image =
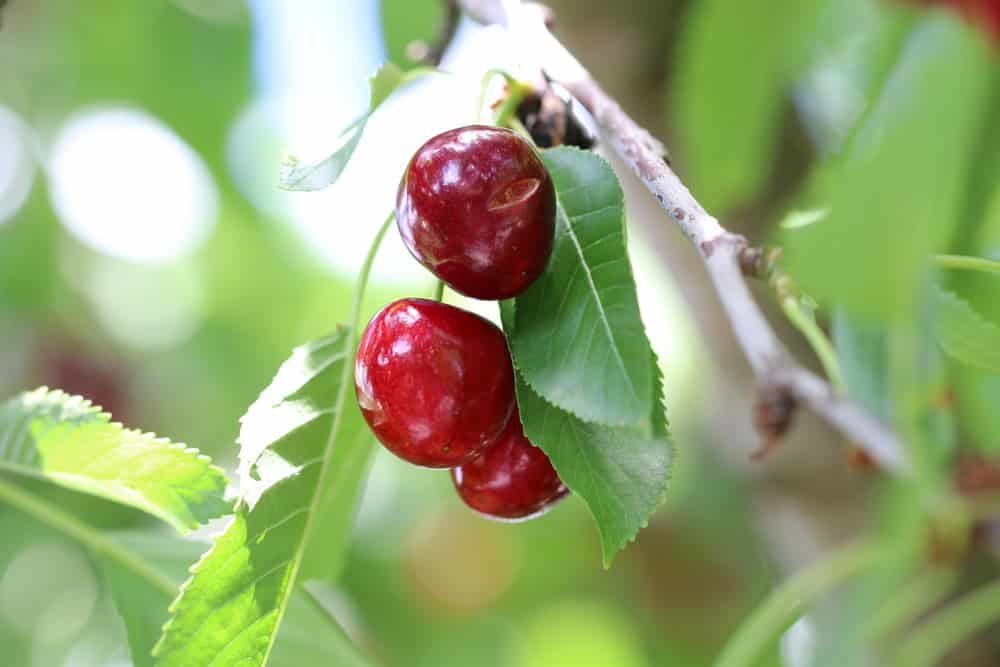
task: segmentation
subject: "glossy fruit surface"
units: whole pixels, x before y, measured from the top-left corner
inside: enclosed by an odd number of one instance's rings
[[[396,221],[403,241],[415,258],[456,291],[478,299],[505,299],[521,293],[542,273],[551,254],[555,225],[555,196],[551,178],[532,146],[518,134],[505,129],[483,126],[468,126],[447,131],[430,139],[416,152],[406,169],[397,194]]]
[[[497,442],[475,459],[452,470],[452,478],[457,491],[467,505],[482,514],[501,519],[525,519],[538,515],[568,493],[545,453],[531,444],[524,434],[517,410]]]
[[[513,370],[505,338],[499,328],[483,318],[450,305],[423,299],[401,299],[386,306],[373,317],[362,335],[355,362],[355,379],[357,398],[364,417],[379,440],[396,455],[415,464],[430,467],[451,467],[470,460],[494,441],[507,425],[515,406]]]

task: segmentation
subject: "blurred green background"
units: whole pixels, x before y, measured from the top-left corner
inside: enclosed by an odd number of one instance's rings
[[[412,41],[432,39],[443,13],[435,0],[215,0],[9,0],[0,26],[0,398],[43,384],[86,396],[127,424],[197,446],[231,471],[239,419],[295,345],[328,332],[348,314],[353,271],[391,203],[406,155],[435,131],[470,121],[483,70],[511,56],[487,47],[493,38],[465,24],[445,65],[458,75],[408,92],[374,118],[349,173],[330,192],[288,194],[274,187],[283,154],[315,159],[330,151],[340,130],[366,106],[366,76],[386,58],[411,66]],[[758,465],[746,459],[757,443],[750,422],[753,382],[703,279],[695,256],[635,182],[628,178],[630,237],[644,317],[665,368],[667,408],[678,453],[669,501],[608,572],[601,570],[596,530],[583,503],[572,498],[538,521],[515,525],[487,522],[463,508],[444,473],[412,468],[380,452],[373,466],[344,577],[333,604],[350,635],[386,666],[633,667],[708,665],[739,621],[780,579],[866,525],[871,479],[849,469],[831,433],[803,414],[785,447]],[[798,195],[809,166],[836,149],[877,75],[879,46],[905,8],[867,0],[769,0],[758,2],[643,0],[554,2],[560,36],[631,113],[671,145],[675,164],[706,204],[753,238],[764,238]],[[0,504],[0,664],[18,667],[129,665],[123,630],[99,571],[76,543],[15,510]],[[428,293],[432,280],[393,241],[377,261],[366,312],[397,296]],[[137,512],[40,484],[33,488],[97,526],[116,530],[148,526]],[[786,326],[783,331],[806,360],[809,352]],[[767,663],[782,664],[776,646]]]

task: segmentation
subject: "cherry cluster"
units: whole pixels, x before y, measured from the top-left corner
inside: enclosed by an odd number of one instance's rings
[[[355,387],[361,411],[379,441],[398,457],[420,466],[451,469],[454,485],[466,505],[487,516],[510,520],[536,516],[568,493],[546,455],[525,438],[515,398],[513,366],[504,333],[490,321],[454,306],[427,299],[407,298],[388,304],[370,320],[361,338],[355,362]],[[451,288],[472,298],[495,300],[509,298],[521,293],[542,274],[551,253],[555,226],[555,196],[551,178],[531,144],[513,131],[489,126],[467,126],[438,134],[418,149],[405,170],[397,195],[396,222],[404,243],[415,258]]]

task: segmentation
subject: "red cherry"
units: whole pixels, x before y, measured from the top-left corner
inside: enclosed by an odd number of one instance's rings
[[[531,518],[542,513],[560,499],[567,495],[568,491],[542,450],[532,445],[525,435],[517,410],[500,438],[479,457],[452,470],[452,478],[457,491],[467,505],[473,509],[490,517],[509,520]]]
[[[431,138],[416,152],[406,169],[397,194],[396,219],[402,239],[413,256],[456,291],[478,299],[505,299],[521,293],[542,273],[551,254],[555,224],[555,195],[550,176],[532,146],[517,133],[501,128],[474,125],[451,130]]]
[[[401,299],[390,304],[377,313],[368,324],[361,338],[355,363],[356,395],[364,417],[379,440],[393,453],[414,464],[430,467],[452,467],[470,460],[495,441],[508,422],[515,406],[513,369],[504,335],[495,325],[476,315],[449,305],[424,299]]]

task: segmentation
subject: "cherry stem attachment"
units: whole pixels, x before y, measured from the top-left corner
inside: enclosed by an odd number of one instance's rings
[[[508,88],[508,93],[506,97],[494,113],[494,125],[505,126],[514,114],[517,107],[523,99],[529,88],[509,73],[500,69],[493,68],[486,71],[483,77],[475,113],[475,122],[480,122],[482,111],[485,104],[488,87],[494,76],[502,76],[506,81]]]

